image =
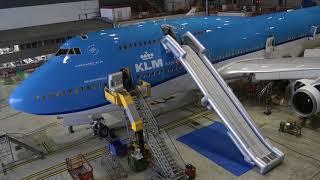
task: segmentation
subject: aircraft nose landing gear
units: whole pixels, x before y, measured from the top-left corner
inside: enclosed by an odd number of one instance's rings
[[[109,134],[110,133],[110,129],[104,124],[104,119],[102,118],[98,118],[100,119],[93,120],[93,123],[92,121],[91,126],[93,130],[93,134],[96,136],[98,136],[102,138],[106,138]]]

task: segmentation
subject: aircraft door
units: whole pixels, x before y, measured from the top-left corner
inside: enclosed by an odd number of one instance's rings
[[[165,35],[169,35],[174,38],[177,42],[181,43],[181,37],[179,37],[177,32],[179,29],[172,25],[167,24],[163,24],[162,26],[161,24],[161,28],[164,34]]]
[[[120,91],[124,90],[124,89],[128,91],[132,90],[133,86],[132,77],[131,72],[129,68],[124,68],[119,71],[121,72],[112,73],[114,74],[109,74],[108,79],[108,81],[109,89],[113,91]]]
[[[130,69],[131,68],[123,68],[122,70],[121,68],[122,76],[123,85],[124,89],[125,89],[129,91],[133,89],[132,75]]]
[[[311,26],[309,30],[308,37],[309,40],[315,40],[316,38],[318,27],[316,26]]]
[[[271,57],[275,49],[275,40],[274,36],[270,36],[266,41],[266,45],[265,49],[266,55],[270,57],[270,55]]]
[[[108,77],[108,86],[109,86],[108,88],[113,91],[122,91],[124,87],[123,85],[123,81],[122,72],[116,72],[118,73],[109,74]]]

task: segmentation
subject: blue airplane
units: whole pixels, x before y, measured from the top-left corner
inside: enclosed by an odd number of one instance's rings
[[[149,21],[112,29],[108,29],[81,35],[65,42],[54,56],[45,64],[39,68],[16,88],[9,98],[9,104],[15,110],[37,115],[49,115],[63,117],[66,125],[86,123],[96,115],[110,111],[115,108],[104,98],[104,87],[108,85],[108,75],[125,70],[130,78],[129,86],[134,86],[140,80],[148,81],[155,88],[160,84],[173,80],[180,76],[187,76],[185,69],[173,57],[171,53],[166,52],[161,42],[162,38],[168,34],[181,43],[181,36],[189,30],[207,48],[209,57],[211,61],[225,79],[232,79],[249,75],[254,76],[256,80],[279,80],[284,79],[293,80],[307,79],[312,80],[320,75],[320,63],[313,58],[301,57],[306,49],[314,48],[320,45],[320,7],[309,8],[253,17],[228,17],[218,16],[198,17],[194,16],[168,20]],[[315,95],[315,91],[307,89],[296,98],[295,102],[300,105],[303,101],[308,106],[302,107],[296,104],[295,108],[298,114],[307,116],[319,112],[320,108],[316,104],[320,102],[320,95]],[[308,88],[313,83],[305,83]],[[308,105],[307,99],[312,100]],[[298,83],[307,82],[302,80]]]

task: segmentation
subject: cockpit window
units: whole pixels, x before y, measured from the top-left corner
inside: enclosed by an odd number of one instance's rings
[[[74,48],[75,54],[81,54],[80,48]]]
[[[69,50],[70,49],[59,49],[57,53],[56,52],[56,56],[67,55]]]
[[[72,48],[70,49],[59,49],[57,53],[56,52],[56,56],[69,55],[73,55],[77,54],[77,55],[81,54],[80,48]]]
[[[70,49],[68,53],[69,54],[73,55],[74,53],[75,55],[74,49]]]

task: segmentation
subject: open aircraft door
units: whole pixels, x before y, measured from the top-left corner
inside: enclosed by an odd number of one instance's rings
[[[275,40],[274,36],[270,36],[266,41],[265,49],[266,55],[267,57],[271,57],[272,56],[275,49]]]
[[[316,26],[311,26],[309,30],[308,37],[309,40],[315,40],[316,38],[317,33],[318,29],[318,27]]]

